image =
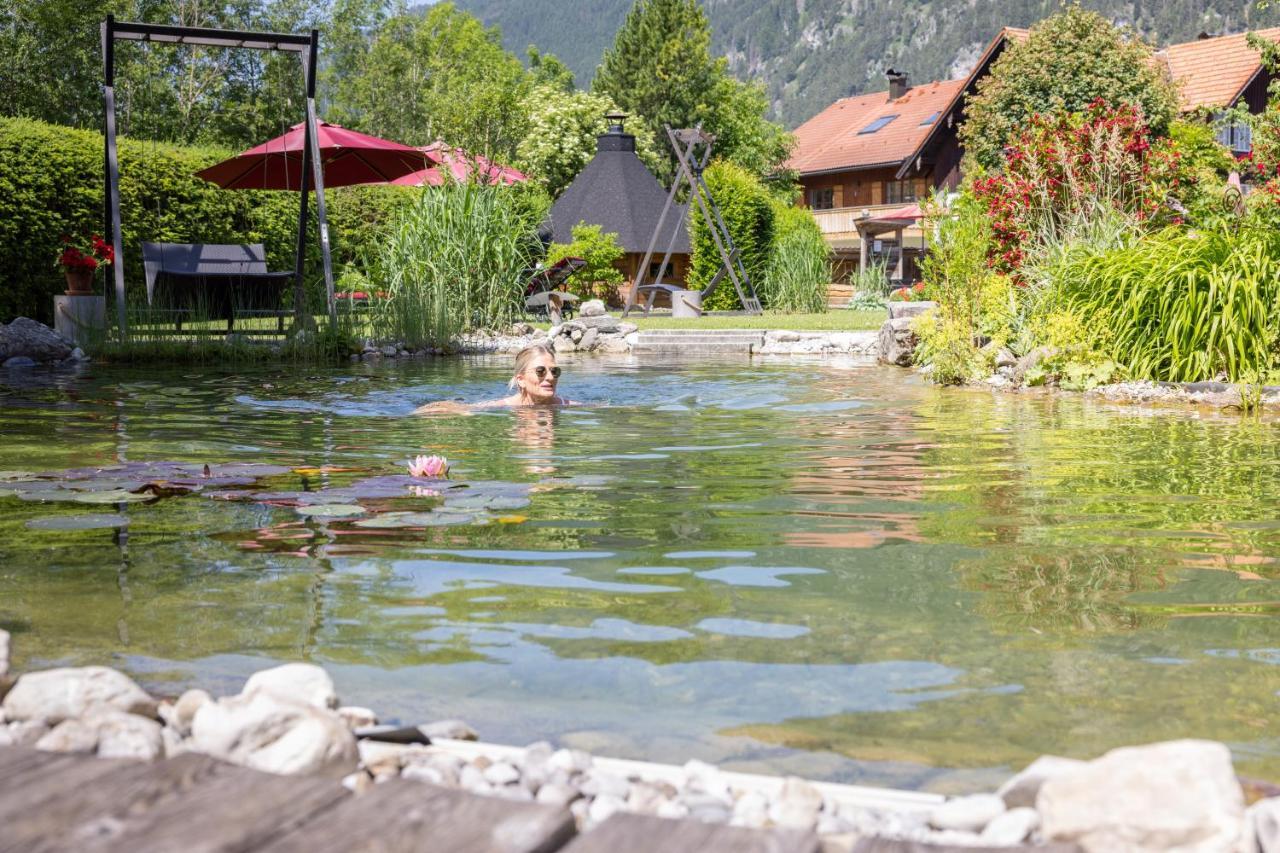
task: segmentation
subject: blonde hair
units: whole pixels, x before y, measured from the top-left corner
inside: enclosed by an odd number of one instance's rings
[[[514,390],[517,386],[517,378],[528,369],[530,363],[540,355],[546,355],[555,360],[555,350],[550,346],[543,343],[534,343],[525,347],[516,354],[514,365],[514,373],[508,384],[508,388]]]

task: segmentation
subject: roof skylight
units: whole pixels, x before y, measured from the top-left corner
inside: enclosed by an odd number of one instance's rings
[[[920,122],[921,127],[922,126],[930,125],[937,121],[940,115],[940,111],[934,111]]]
[[[883,128],[899,116],[896,114],[881,116],[858,132],[858,135],[871,134],[876,132]]]

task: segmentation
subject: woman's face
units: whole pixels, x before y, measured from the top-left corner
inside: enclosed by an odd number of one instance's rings
[[[522,374],[517,377],[517,383],[527,397],[534,403],[546,404],[554,401],[558,379],[551,368],[556,368],[556,360],[551,354],[539,353],[526,367]]]

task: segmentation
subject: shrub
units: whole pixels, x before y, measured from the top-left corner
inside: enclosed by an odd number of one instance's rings
[[[822,313],[827,308],[827,292],[831,279],[830,251],[812,214],[808,209],[775,203],[774,217],[775,227],[774,238],[768,262],[758,289],[763,304],[772,310],[793,313]]]
[[[938,301],[941,313],[967,324],[970,329],[977,330],[981,317],[981,290],[990,275],[988,255],[992,240],[992,228],[985,207],[971,191],[966,190],[945,207],[936,196],[926,206],[926,227],[932,229],[930,248],[921,264],[922,279],[931,296]]]
[[[445,346],[469,328],[496,328],[508,323],[523,310],[524,274],[540,250],[536,229],[546,208],[515,187],[453,182],[418,195],[414,203],[401,210],[389,225],[370,274],[378,294],[371,302],[375,334],[414,345]]]
[[[716,161],[705,171],[704,178],[721,213],[734,245],[753,285],[759,290],[763,281],[774,236],[774,209],[768,192],[756,178],[740,167],[724,161]],[[688,284],[691,289],[703,289],[723,264],[711,234],[699,211],[690,209],[689,218],[692,253]],[[704,302],[704,308],[711,310],[735,309],[741,307],[732,282],[727,274],[716,289]]]
[[[581,257],[587,264],[575,274],[573,288],[580,293],[584,290],[588,291],[590,296],[607,300],[611,298],[617,286],[624,282],[624,275],[613,265],[626,254],[617,242],[617,233],[603,233],[600,225],[581,222],[571,228],[572,243],[566,244],[553,244],[549,247],[546,260],[548,266],[566,257]]]
[[[62,292],[66,284],[49,259],[63,234],[104,233],[103,143],[101,134],[23,119],[0,118],[0,321],[22,314],[52,322],[52,295]],[[130,301],[145,298],[140,242],[263,243],[271,270],[293,270],[299,200],[297,193],[223,190],[194,176],[195,172],[232,154],[225,150],[154,143],[123,138],[119,140],[122,241],[125,278]],[[368,252],[391,211],[413,197],[415,190],[397,187],[353,187],[326,192],[335,268],[358,262]],[[311,209],[307,288],[312,309],[323,306],[323,285],[313,203]]]
[[[913,357],[916,363],[927,366],[932,380],[942,385],[960,385],[977,378],[982,369],[984,360],[974,345],[972,329],[961,319],[936,312],[930,312],[916,318],[911,325],[918,341]]]

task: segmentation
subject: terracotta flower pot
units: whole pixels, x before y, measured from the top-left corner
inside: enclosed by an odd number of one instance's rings
[[[82,267],[64,269],[67,283],[66,295],[91,295],[93,291],[94,270]]]

